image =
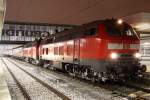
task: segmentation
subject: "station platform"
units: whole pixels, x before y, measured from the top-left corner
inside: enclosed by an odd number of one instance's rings
[[[6,82],[4,73],[3,66],[0,66],[0,100],[11,100],[11,98],[9,90]]]
[[[147,66],[147,72],[150,72],[150,66]]]

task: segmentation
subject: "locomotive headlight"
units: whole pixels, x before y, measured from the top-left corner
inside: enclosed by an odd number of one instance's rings
[[[134,56],[136,58],[140,58],[141,56],[141,54],[139,53],[135,53]]]
[[[113,59],[117,59],[118,58],[118,54],[116,53],[111,53],[110,57]]]

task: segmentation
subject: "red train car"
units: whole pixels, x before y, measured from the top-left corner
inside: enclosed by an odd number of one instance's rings
[[[26,60],[27,62],[34,63],[39,63],[35,61],[37,61],[38,58],[39,60],[39,50],[40,40],[36,41],[35,41],[31,43],[29,43],[23,46],[22,53],[22,58]]]
[[[140,55],[139,53],[140,41],[139,36],[130,25],[120,20],[110,19],[112,20],[104,20],[91,22],[67,31],[57,33],[46,38],[42,40],[40,40],[34,43],[29,47],[24,49],[28,49],[29,54],[25,57],[32,59],[32,61],[38,62],[41,64],[57,68],[64,70],[73,75],[78,76],[85,78],[104,79],[102,80],[109,79],[117,79],[122,77],[131,76],[137,75],[146,71],[146,66],[142,65],[140,65],[139,60]]]

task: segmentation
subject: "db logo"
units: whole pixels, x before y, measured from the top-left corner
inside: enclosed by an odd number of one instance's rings
[[[125,49],[129,49],[130,48],[130,44],[123,44],[123,48]]]

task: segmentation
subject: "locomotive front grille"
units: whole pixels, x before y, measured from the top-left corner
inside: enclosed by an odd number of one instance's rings
[[[135,55],[129,54],[118,54],[119,56],[119,58],[132,58],[133,60],[134,56]]]
[[[133,54],[118,54],[118,60],[117,60],[120,65],[124,64],[127,65],[133,64],[137,63],[137,59],[135,58]]]

